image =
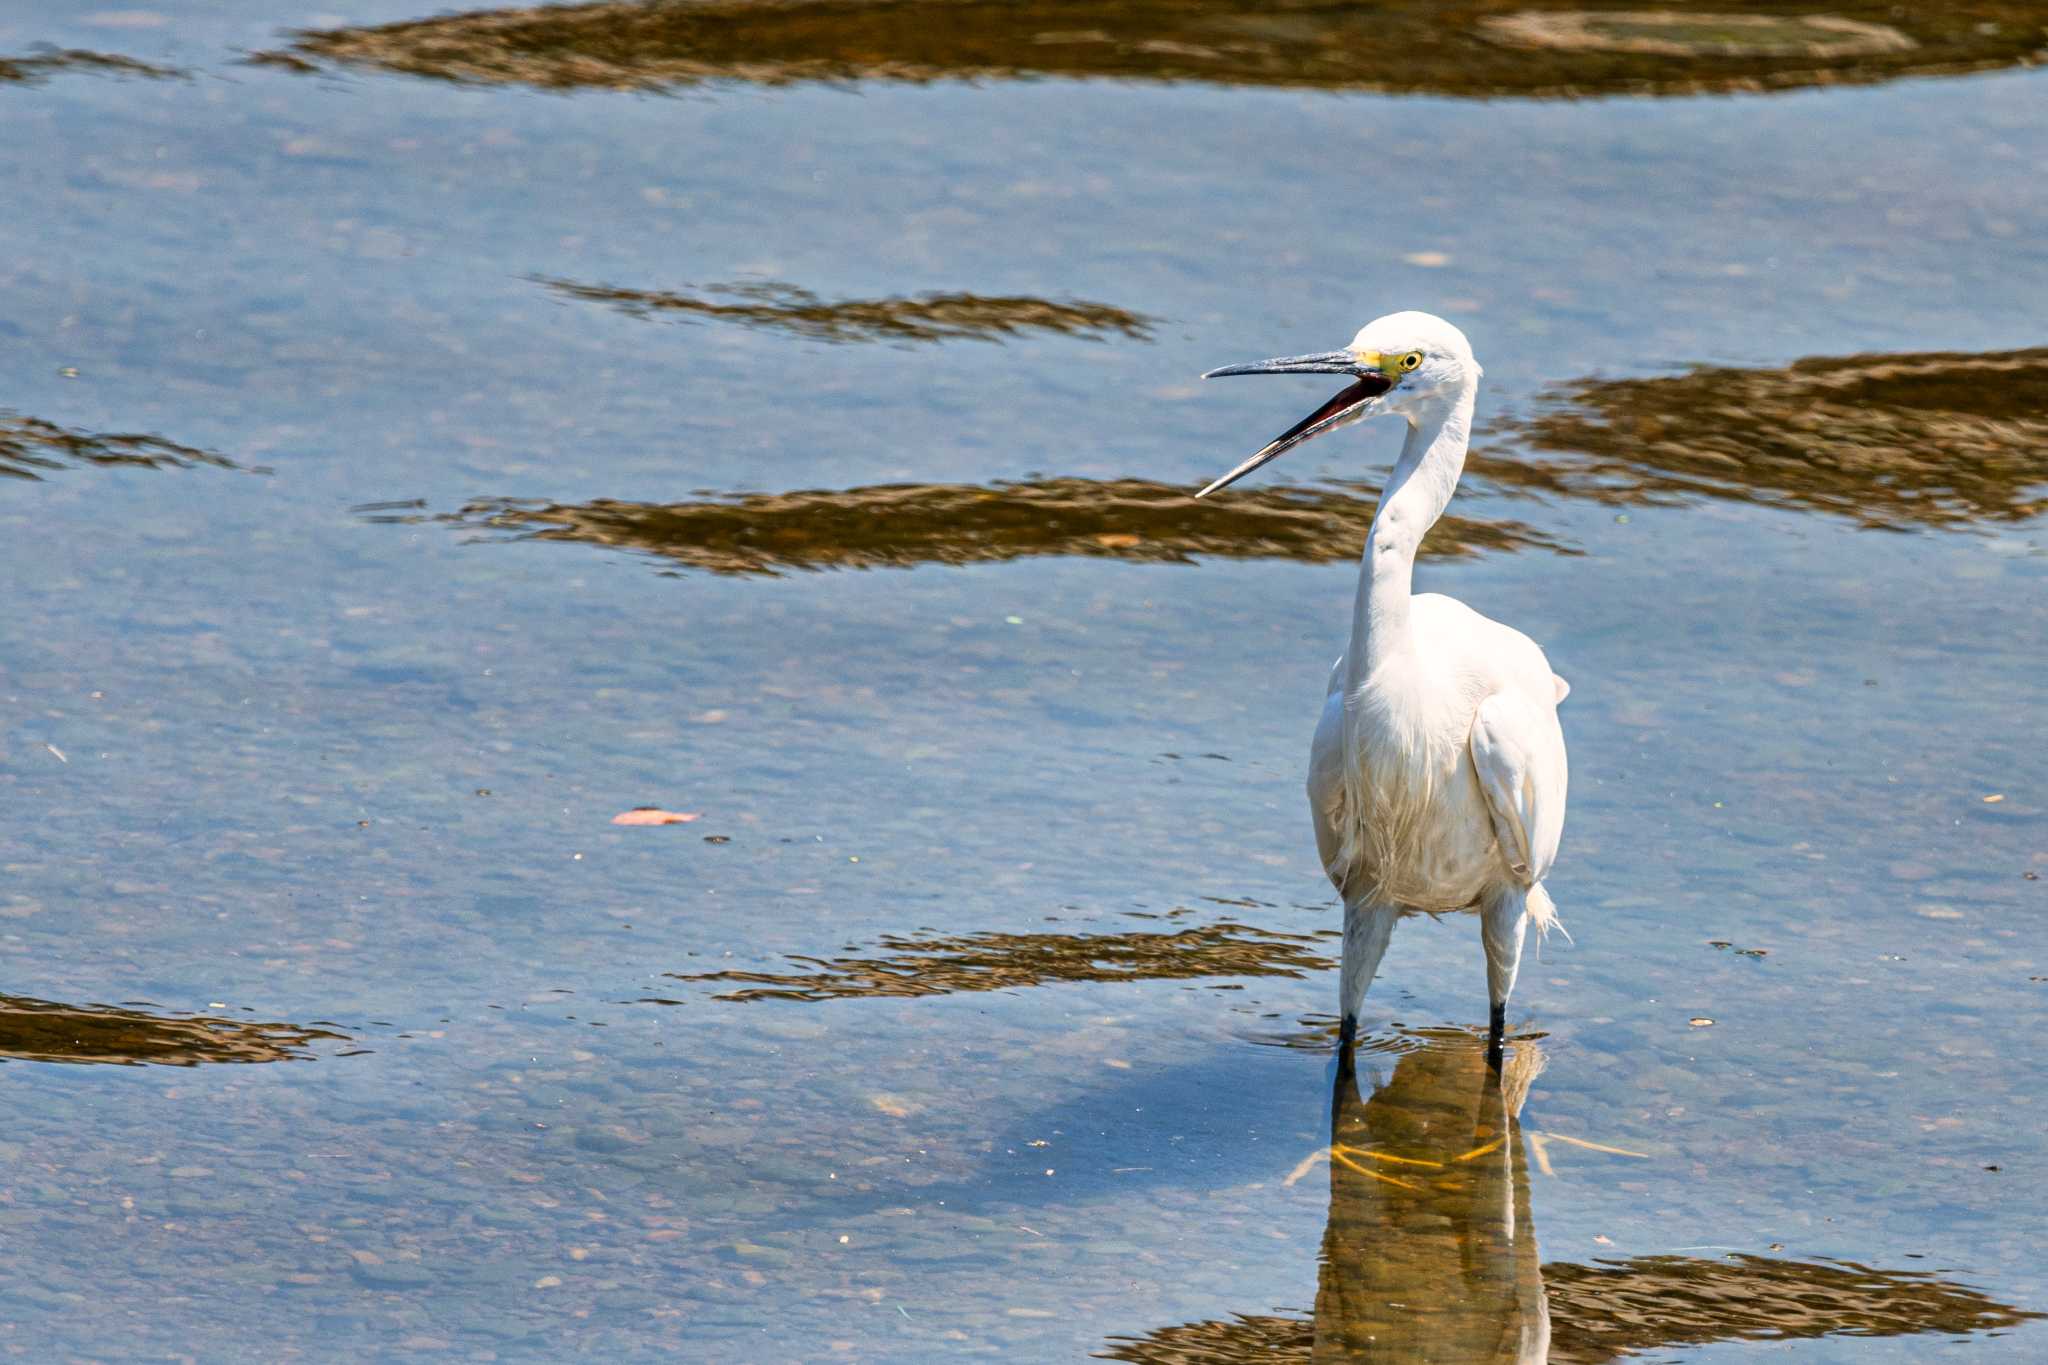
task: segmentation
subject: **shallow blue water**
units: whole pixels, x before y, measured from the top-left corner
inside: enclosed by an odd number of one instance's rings
[[[1486,366],[1489,417],[1539,415],[1577,380],[1672,376],[1694,363],[1774,375],[1806,357],[2011,353],[2043,344],[2041,74],[2029,71],[1758,96],[1532,102],[1073,80],[697,87],[668,95],[456,85],[354,66],[301,74],[237,60],[283,41],[263,10],[0,17],[0,52],[86,46],[185,71],[158,81],[75,68],[0,87],[13,210],[0,218],[0,409],[80,434],[146,433],[238,466],[116,467],[30,433],[39,479],[0,480],[3,980],[23,1000],[330,1028],[272,1065],[98,1066],[143,1052],[0,1042],[13,1122],[0,1145],[0,1338],[23,1351],[90,1356],[658,1355],[727,1359],[1069,1358],[1231,1314],[1318,1318],[1318,1256],[1334,1206],[1328,1161],[1285,1183],[1329,1138],[1328,971],[1246,976],[1260,952],[1223,953],[1210,974],[1105,976],[1103,939],[1234,923],[1226,938],[1326,954],[1333,919],[1298,796],[1312,712],[1350,600],[1352,569],[1253,552],[1174,565],[1023,551],[1000,562],[729,577],[629,545],[521,539],[449,517],[479,498],[694,503],[736,493],[1072,477],[1198,485],[1322,396],[1287,385],[1197,386],[1209,365],[1337,344],[1374,312],[1429,307],[1466,326]],[[1456,511],[1528,524],[1572,547],[1426,561],[1421,579],[1531,633],[1571,682],[1572,812],[1553,890],[1570,931],[1525,970],[1512,1017],[1546,1057],[1518,1125],[1646,1155],[1549,1145],[1522,1192],[1555,1302],[1571,1268],[1657,1256],[1858,1264],[1890,1276],[1777,1350],[1810,1360],[2026,1359],[2045,1348],[2039,1075],[2048,826],[2037,770],[2048,555],[2022,389],[1936,460],[2018,462],[1949,518],[1901,514],[1884,475],[1816,460],[1815,487],[1892,531],[1817,509],[1738,459],[1718,496],[1665,488],[1645,435],[1643,491],[1607,501],[1476,471]],[[835,302],[950,292],[1086,301],[1155,318],[1149,335],[827,345],[781,326],[637,316],[549,289],[540,277],[649,292],[778,279]],[[1484,1000],[1471,923],[1404,925],[1370,1002],[1384,1083],[1410,1030],[1476,1023]],[[701,974],[810,972],[789,959],[901,959],[894,936],[993,956],[980,970],[903,969],[934,994],[733,1002]],[[1762,1349],[1667,1297],[1652,1359],[1731,1360]],[[1371,429],[1290,456],[1294,484],[1378,477],[1394,437]],[[1968,1330],[1907,1300],[1919,1273],[1981,1296]],[[1571,458],[1504,431],[1489,454],[1569,470]],[[643,803],[702,816],[666,829],[608,823]],[[1741,423],[1686,401],[1676,428]],[[410,18],[384,4],[307,26]]]

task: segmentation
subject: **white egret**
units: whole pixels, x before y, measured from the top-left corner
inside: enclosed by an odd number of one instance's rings
[[[1345,905],[1340,991],[1341,1045],[1351,1046],[1364,997],[1399,919],[1410,913],[1478,912],[1491,1000],[1488,1056],[1499,1064],[1505,1016],[1529,925],[1545,931],[1556,921],[1554,907],[1542,884],[1556,856],[1565,813],[1568,763],[1556,708],[1569,690],[1534,641],[1444,595],[1410,593],[1418,544],[1448,505],[1463,469],[1481,370],[1462,331],[1432,314],[1401,311],[1368,323],[1344,350],[1223,367],[1205,375],[1328,373],[1352,376],[1353,383],[1197,496],[1213,493],[1305,441],[1373,415],[1405,418],[1409,430],[1367,536],[1347,650],[1334,666],[1312,746],[1307,787],[1319,854]]]

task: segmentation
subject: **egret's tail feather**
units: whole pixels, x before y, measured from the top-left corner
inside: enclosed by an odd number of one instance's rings
[[[1531,925],[1541,936],[1546,936],[1554,928],[1564,933],[1569,942],[1570,934],[1563,929],[1554,904],[1544,887],[1539,883],[1529,888],[1526,897],[1526,905]]]

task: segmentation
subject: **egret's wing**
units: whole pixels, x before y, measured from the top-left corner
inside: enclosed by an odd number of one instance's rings
[[[1344,809],[1344,792],[1342,778],[1343,740],[1343,698],[1341,692],[1332,692],[1327,698],[1311,749],[1307,791],[1319,856],[1326,872],[1342,894],[1349,871],[1337,865],[1343,842],[1340,823]]]
[[[1564,744],[1553,705],[1542,708],[1518,691],[1497,691],[1478,706],[1468,745],[1501,849],[1517,878],[1529,886],[1541,881],[1553,864],[1561,835],[1567,793],[1567,769]]]

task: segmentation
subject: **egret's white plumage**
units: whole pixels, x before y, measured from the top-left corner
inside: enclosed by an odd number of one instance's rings
[[[1360,1006],[1398,919],[1411,912],[1477,911],[1488,963],[1491,1043],[1495,1056],[1528,925],[1547,930],[1556,916],[1543,884],[1557,853],[1566,804],[1567,762],[1556,710],[1569,689],[1531,639],[1443,595],[1410,593],[1419,542],[1447,507],[1462,472],[1481,371],[1461,330],[1430,314],[1403,311],[1372,321],[1341,351],[1226,367],[1210,374],[1341,373],[1356,381],[1302,422],[1203,491],[1205,496],[1316,435],[1377,414],[1399,415],[1409,429],[1368,534],[1347,650],[1333,669],[1311,752],[1308,791],[1318,850],[1346,908],[1340,1005],[1345,1041],[1354,1035]]]

